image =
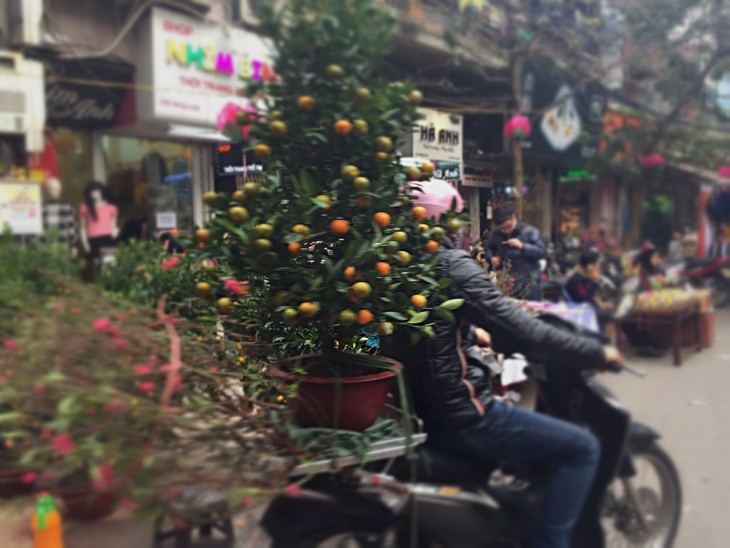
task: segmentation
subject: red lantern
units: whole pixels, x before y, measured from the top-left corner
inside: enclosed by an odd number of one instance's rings
[[[719,178],[724,179],[730,179],[730,165],[723,165],[718,169],[717,174]]]
[[[530,121],[526,116],[520,115],[514,115],[504,126],[503,131],[505,136],[510,139],[515,139],[522,140],[526,138],[531,134],[532,128]]]
[[[663,166],[667,163],[663,155],[659,153],[651,153],[641,158],[640,162],[643,168],[647,170],[657,167]]]

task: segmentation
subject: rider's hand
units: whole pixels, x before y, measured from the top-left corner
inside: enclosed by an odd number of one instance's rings
[[[603,350],[604,350],[604,354],[605,364],[615,366],[621,367],[624,363],[624,357],[618,349],[613,346],[605,346]]]
[[[481,328],[477,327],[475,330],[476,342],[478,346],[483,347],[490,347],[492,343],[491,337],[488,332]]]
[[[491,258],[491,262],[492,266],[496,269],[500,267],[501,265],[501,261],[500,257],[495,256]]]
[[[524,248],[524,243],[520,240],[517,238],[513,238],[508,240],[504,243],[509,246],[520,250]]]

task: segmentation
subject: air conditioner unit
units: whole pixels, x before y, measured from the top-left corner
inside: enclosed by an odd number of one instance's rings
[[[5,7],[3,32],[11,46],[30,45],[40,45],[42,38],[42,30],[43,0],[6,0]],[[0,2],[1,7],[4,2]]]
[[[0,51],[0,136],[4,135],[22,137],[25,142],[25,150],[29,152],[41,152],[44,147],[43,133],[45,122],[45,110],[44,77],[43,66],[41,62],[27,60],[20,54],[8,51]]]

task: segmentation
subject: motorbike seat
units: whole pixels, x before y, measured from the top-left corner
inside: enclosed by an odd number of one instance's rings
[[[416,481],[421,482],[473,485],[486,483],[491,475],[498,466],[496,462],[488,461],[481,459],[470,459],[427,444],[418,449],[413,456],[415,463],[415,470],[412,470],[412,461],[404,457],[395,462],[391,470],[392,475],[402,481],[410,481],[414,471]]]

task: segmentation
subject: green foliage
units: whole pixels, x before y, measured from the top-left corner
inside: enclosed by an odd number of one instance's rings
[[[446,231],[429,220],[428,228],[419,226],[403,184],[406,177],[394,154],[399,139],[409,132],[419,117],[414,106],[421,100],[413,85],[387,82],[374,76],[381,59],[391,46],[395,26],[391,17],[366,0],[294,0],[279,12],[266,12],[263,28],[276,46],[275,62],[280,80],[251,88],[251,95],[266,96],[266,115],[252,125],[252,150],[266,165],[266,178],[260,182],[248,182],[240,193],[206,198],[214,217],[208,225],[204,248],[196,252],[197,259],[219,259],[236,279],[250,282],[250,296],[257,299],[254,311],[239,301],[231,312],[231,317],[257,324],[257,336],[270,335],[264,340],[285,340],[298,327],[291,350],[314,349],[313,333],[326,347],[359,339],[360,330],[391,332],[393,322],[429,335],[426,315],[413,308],[412,295],[424,295],[432,308],[440,303],[443,284],[434,275],[438,256],[424,250],[426,242],[442,238]],[[373,321],[356,317],[361,310],[373,314]],[[220,271],[210,275],[210,284],[220,284]]]
[[[216,319],[211,315],[209,303],[202,302],[195,294],[196,284],[205,278],[205,273],[189,254],[184,254],[171,261],[172,257],[164,252],[158,242],[148,241],[135,242],[117,247],[114,264],[104,264],[97,283],[105,290],[138,304],[154,307],[160,298],[164,296],[169,310],[173,310],[181,316],[201,322],[212,322]],[[179,261],[174,267],[175,261]]]
[[[244,502],[239,492],[246,490],[253,494],[285,485],[287,466],[272,467],[267,460],[291,450],[282,424],[264,410],[274,407],[275,391],[259,363],[246,357],[247,347],[229,338],[224,340],[193,323],[110,297],[97,287],[50,274],[49,279],[69,289],[70,293],[48,299],[32,294],[20,294],[27,306],[14,311],[2,310],[15,324],[12,346],[0,344],[0,466],[40,473],[45,487],[53,488],[60,485],[110,490],[134,500],[142,512],[160,512],[183,488],[213,482],[230,498],[231,512],[241,508]]]
[[[3,283],[15,288],[16,293],[26,290],[36,294],[51,295],[57,293],[60,288],[47,276],[48,271],[70,276],[78,274],[80,270],[80,264],[72,259],[67,246],[50,241],[44,245],[38,242],[33,242],[22,245],[16,241],[8,231],[0,235],[0,279]]]

